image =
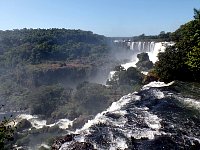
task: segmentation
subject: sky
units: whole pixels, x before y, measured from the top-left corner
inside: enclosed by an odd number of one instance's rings
[[[6,30],[28,28],[55,28],[78,29],[90,31],[99,34],[111,37],[129,37],[143,34],[148,35],[155,35],[160,33],[160,31],[171,32],[175,31],[181,25],[193,19],[193,8],[200,9],[200,0],[0,0],[0,30]]]

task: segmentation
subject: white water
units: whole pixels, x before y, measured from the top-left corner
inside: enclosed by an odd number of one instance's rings
[[[173,80],[172,82],[165,84],[167,83],[162,82],[158,82],[154,81],[152,82],[151,82],[148,84],[144,85],[142,89],[145,90],[146,90],[152,87],[163,87],[172,85],[174,82]]]
[[[106,125],[108,129],[110,128],[107,133],[109,136],[109,141],[110,146],[109,150],[122,149],[128,148],[126,141],[123,137],[116,137],[114,131],[120,132],[122,134],[126,137],[129,138],[133,137],[136,139],[146,138],[150,139],[154,139],[155,135],[158,135],[165,134],[164,132],[160,132],[160,128],[162,127],[160,122],[162,121],[158,116],[153,114],[149,112],[149,108],[145,107],[140,107],[140,108],[133,106],[128,106],[132,103],[141,99],[141,97],[137,95],[136,96],[137,92],[131,94],[129,94],[122,97],[119,101],[115,102],[113,102],[111,106],[106,110],[96,115],[94,119],[88,121],[81,129],[77,129],[74,134],[79,134],[78,138],[75,139],[75,141],[84,142],[86,142],[85,136],[92,134],[93,134],[94,127],[96,131],[102,132],[98,128],[99,123],[102,123]],[[164,82],[153,82],[145,86],[141,89],[143,90],[148,89],[151,87],[159,87],[168,86],[172,84],[173,83],[167,84],[162,83]],[[154,96],[158,97],[160,99],[164,97],[164,95],[161,91],[157,90],[159,91],[154,91]],[[127,119],[126,115],[132,115],[136,117],[137,118],[132,120],[133,124],[129,124],[128,117]],[[143,122],[149,127],[141,127],[137,126],[137,121],[142,122]],[[111,118],[106,114],[114,114],[118,116],[120,117],[117,119]],[[65,149],[67,149],[67,146],[71,143],[64,143],[60,149],[60,150]],[[97,149],[102,149],[100,146],[95,143],[91,142]],[[132,110],[130,111],[132,112],[127,112],[126,109]]]
[[[174,95],[169,95],[171,96],[178,100],[182,103],[188,107],[191,107],[200,111],[200,100],[196,100],[191,98],[187,98],[176,95],[172,94]]]
[[[45,126],[51,127],[57,125],[60,127],[58,128],[64,129],[69,128],[67,127],[72,126],[73,123],[74,122],[68,119],[60,119],[56,122],[52,124],[48,124],[47,126],[47,121],[45,120],[39,119],[39,117],[35,115],[25,114],[21,114],[17,116],[15,120],[16,124],[22,120],[22,119],[26,119],[31,123],[32,127],[35,127],[37,129],[43,128]]]
[[[107,119],[105,115],[104,114],[108,112],[112,112],[113,114],[113,112],[123,115],[127,113],[123,111],[120,111],[120,108],[129,102],[133,97],[132,98],[131,94],[127,95],[126,95],[122,97],[119,101],[115,102],[113,102],[111,106],[105,111],[104,111],[101,113],[97,114],[95,118],[91,120],[90,120],[80,129],[76,130],[75,134],[76,133],[77,134],[84,131],[89,132],[87,129],[88,129],[93,125],[97,124],[101,122],[102,123],[107,123],[108,120]],[[135,95],[135,100],[139,100],[141,98],[136,96]],[[120,127],[120,124],[116,124],[119,125]]]
[[[129,94],[122,97],[119,101],[115,102],[112,103],[112,104],[107,110],[100,113],[96,115],[97,116],[93,119],[88,121],[81,129],[77,129],[75,133],[77,134],[81,132],[85,132],[87,130],[88,133],[88,129],[93,125],[97,124],[101,122],[102,123],[108,123],[108,118],[106,118],[105,114],[109,112],[110,113],[112,113],[119,114],[123,116],[128,113],[127,112],[123,110],[123,112],[121,109],[123,106],[127,104],[131,101],[135,101],[140,100],[141,97],[134,94],[138,93],[137,92],[130,94]],[[142,108],[137,108],[139,111],[139,109],[145,111],[143,112],[147,112],[146,117],[147,120],[146,120],[151,128],[154,129],[159,129],[160,127],[158,120],[160,120],[156,115],[152,115],[148,114],[148,108],[146,107]],[[173,82],[166,84],[162,82],[152,82],[142,87],[143,90],[148,89],[151,87],[161,87],[168,86],[172,84],[173,84]],[[158,94],[160,98],[163,97],[163,93],[159,92],[155,93]],[[122,125],[124,121],[126,121],[122,119],[121,121]],[[122,126],[119,124],[114,124],[117,126]]]
[[[121,65],[126,69],[128,69],[130,67],[136,67],[136,63],[138,62],[137,54],[144,52],[147,52],[149,56],[150,62],[151,60],[154,64],[157,60],[158,62],[158,57],[157,57],[159,52],[164,52],[166,48],[166,47],[174,45],[174,43],[172,42],[129,42],[128,47],[130,44],[130,50],[132,50],[136,52],[134,56],[132,58],[131,62],[129,62]]]

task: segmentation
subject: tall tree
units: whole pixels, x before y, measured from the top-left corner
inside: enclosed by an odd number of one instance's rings
[[[196,19],[200,19],[200,9],[198,9],[194,8],[194,18]]]

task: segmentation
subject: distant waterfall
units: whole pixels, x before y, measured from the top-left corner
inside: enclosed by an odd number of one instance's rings
[[[140,42],[128,42],[127,44],[130,48],[130,50],[132,50],[136,52],[137,53],[147,52],[151,61],[154,63],[158,60],[157,56],[159,52],[164,52],[167,46],[175,45],[174,44],[174,42],[153,42],[155,41],[148,42],[144,42],[138,41]]]
[[[158,59],[158,53],[163,52],[165,51],[166,47],[174,45],[174,42],[153,42],[155,41],[147,42],[143,42],[139,41],[137,42],[133,42],[129,41],[128,43],[127,41],[127,46],[131,48],[129,49],[135,52],[133,56],[131,61],[127,63],[121,65],[126,69],[128,69],[130,67],[136,67],[136,64],[138,60],[137,55],[138,54],[144,52],[148,53],[150,61],[151,60],[154,64]]]
[[[148,52],[153,51],[153,50],[155,46],[155,42],[130,42],[130,49],[138,52]]]

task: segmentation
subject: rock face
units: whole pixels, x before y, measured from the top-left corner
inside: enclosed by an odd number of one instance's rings
[[[149,60],[149,57],[147,53],[141,53],[137,55],[137,57],[139,60],[136,64],[137,68],[141,71],[148,71],[153,68],[153,62]]]
[[[61,138],[55,140],[53,145],[52,146],[52,150],[59,150],[61,148],[62,144],[67,143],[68,147],[67,149],[70,150],[94,150],[94,146],[90,143],[86,142],[78,142],[74,140],[74,136],[76,135],[70,134],[68,135],[67,135]]]
[[[27,120],[25,119],[22,120],[16,125],[17,131],[23,131],[24,130],[32,127],[31,123]]]
[[[55,140],[52,146],[52,150],[58,150],[62,145],[63,144],[66,142],[71,142],[72,141],[74,136],[72,135],[67,135],[65,136]]]
[[[91,143],[85,142],[75,142],[71,144],[70,145],[68,148],[70,150],[95,150],[93,145]]]

